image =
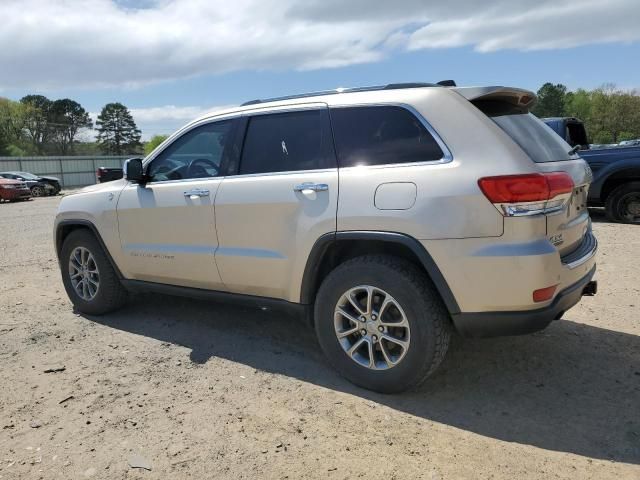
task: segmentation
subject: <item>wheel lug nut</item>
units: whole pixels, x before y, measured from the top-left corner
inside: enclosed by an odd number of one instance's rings
[[[378,338],[376,335],[373,335],[372,338],[373,342],[376,342]]]
[[[378,317],[374,314],[371,315],[372,320],[376,320],[377,318]]]
[[[384,327],[383,326],[379,326],[378,329],[381,333],[382,332],[384,331]]]
[[[366,329],[362,329],[361,332],[362,335],[365,336],[367,332]]]
[[[366,322],[366,318],[365,316],[361,316],[360,319],[362,322]]]

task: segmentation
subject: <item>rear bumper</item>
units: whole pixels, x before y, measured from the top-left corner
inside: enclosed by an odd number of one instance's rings
[[[489,337],[528,334],[544,329],[552,320],[561,318],[565,312],[579,302],[585,289],[595,274],[596,269],[595,264],[588,273],[574,284],[566,288],[557,294],[554,300],[550,305],[536,310],[516,311],[481,312],[475,313],[459,313],[451,316],[456,329],[462,336],[471,337]]]

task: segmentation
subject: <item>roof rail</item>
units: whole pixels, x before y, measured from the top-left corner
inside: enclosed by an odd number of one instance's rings
[[[362,92],[384,90],[407,89],[412,88],[435,87],[443,86],[444,85],[430,83],[416,82],[411,83],[398,83],[365,87],[343,88],[338,88],[334,90],[329,90],[306,93],[265,99],[255,99],[242,103],[241,106],[246,106],[264,103],[296,99],[318,96],[331,95],[345,93]]]

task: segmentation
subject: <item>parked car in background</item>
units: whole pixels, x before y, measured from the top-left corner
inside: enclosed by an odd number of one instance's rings
[[[640,145],[619,145],[609,148],[590,149],[587,139],[587,133],[582,121],[573,117],[557,117],[542,119],[546,124],[573,147],[579,149],[579,154],[589,165],[593,173],[593,179],[588,194],[588,206],[604,206],[607,217],[612,221],[634,224],[640,224]]]
[[[123,177],[123,168],[117,168],[99,167],[96,172],[97,179],[99,183],[103,183],[120,179]]]
[[[60,181],[58,178],[49,176],[40,176],[28,172],[14,171],[8,172],[0,172],[0,176],[7,178],[25,182],[30,189],[32,197],[39,197],[49,195],[55,195],[59,193],[61,189]]]
[[[4,178],[0,177],[0,201],[28,200],[31,196],[31,192],[26,183],[22,181]]]
[[[631,140],[621,141],[618,145],[622,147],[633,146],[639,146],[640,144],[640,139],[635,139]]]
[[[54,225],[55,245],[65,289],[77,310],[94,316],[111,312],[124,304],[128,291],[152,290],[168,294],[205,297],[292,308],[314,325],[318,340],[330,364],[355,384],[381,392],[396,392],[418,384],[436,370],[446,353],[452,329],[471,337],[523,334],[543,329],[586,296],[596,294],[594,276],[597,245],[585,201],[592,175],[584,160],[528,110],[536,95],[526,90],[505,87],[457,88],[446,84],[400,84],[316,93],[269,100],[254,100],[239,107],[201,117],[180,130],[144,159],[129,159],[125,164],[125,179],[89,187],[62,198]]]

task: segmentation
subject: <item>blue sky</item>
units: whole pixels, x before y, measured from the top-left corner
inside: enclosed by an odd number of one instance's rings
[[[608,2],[568,1],[561,6],[546,0],[487,0],[480,9],[472,0],[452,0],[446,5],[413,0],[384,1],[364,0],[341,1],[239,0],[231,7],[222,2],[199,0],[73,0],[50,2],[43,0],[6,0],[0,7],[0,17],[16,19],[0,32],[0,44],[16,46],[0,53],[0,64],[7,66],[0,71],[0,96],[17,99],[28,93],[40,93],[52,98],[74,98],[91,112],[98,112],[106,102],[120,101],[129,107],[146,137],[156,133],[169,133],[204,111],[257,98],[333,88],[410,81],[435,81],[454,78],[459,85],[507,84],[536,90],[545,81],[564,84],[571,88],[593,88],[608,82],[630,89],[640,87],[640,15],[632,0],[612,0]]]

